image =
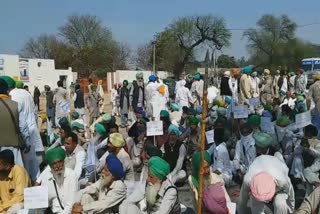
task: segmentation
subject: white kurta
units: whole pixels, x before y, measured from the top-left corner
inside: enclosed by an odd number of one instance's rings
[[[165,105],[163,97],[158,91],[158,89],[160,86],[160,84],[156,82],[150,82],[146,87],[145,89],[146,91],[147,109],[148,113],[157,120],[159,120],[160,116],[160,111],[164,109]]]
[[[181,108],[185,106],[189,107],[190,105],[194,100],[189,89],[184,86],[181,87],[180,86],[176,93],[176,97],[175,100],[176,102],[179,106]]]

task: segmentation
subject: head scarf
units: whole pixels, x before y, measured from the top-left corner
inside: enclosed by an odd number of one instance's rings
[[[169,112],[165,110],[161,110],[160,113],[160,117],[164,117],[169,118]]]
[[[227,109],[223,107],[218,107],[217,112],[218,116],[220,116],[225,117],[227,113]]]
[[[180,86],[185,86],[186,84],[186,80],[181,80],[180,82]]]
[[[249,74],[251,71],[252,70],[250,66],[247,66],[243,68],[242,71],[244,74]]]
[[[71,116],[73,120],[75,120],[79,118],[80,116],[78,112],[72,112]]]
[[[177,126],[173,124],[171,124],[168,129],[168,134],[170,134],[172,133],[177,134],[175,135],[179,137],[180,133],[180,131],[178,127],[179,126]]]
[[[111,135],[110,133],[109,139],[110,143],[114,146],[118,148],[126,146],[125,145],[125,141],[122,135],[123,134],[117,133],[112,133]]]
[[[149,123],[149,119],[145,117],[142,117],[140,120],[140,122],[144,124],[145,126],[148,121]]]
[[[235,75],[239,74],[239,70],[236,68],[232,68],[231,71],[231,76],[235,76]]]
[[[155,157],[151,157],[148,162],[148,168],[151,174],[156,177],[163,181],[164,180],[165,180],[167,176],[170,172],[170,167],[168,163],[160,157],[154,156]]]
[[[199,171],[200,169],[201,153],[202,152],[198,151],[194,153],[192,157],[192,168],[193,166],[192,175],[192,180],[193,184],[196,186],[197,190],[198,188]],[[207,165],[211,165],[211,159],[210,155],[206,150],[204,153],[204,160],[209,164]]]
[[[250,74],[254,77],[258,76],[257,75],[257,72],[255,71]]]
[[[270,70],[268,69],[264,69],[264,74],[266,75],[270,75]]]
[[[107,131],[106,130],[104,126],[105,125],[103,125],[100,123],[96,123],[95,126],[95,130],[98,134],[102,135],[106,134]]]
[[[40,117],[42,121],[42,122],[46,122],[47,121],[47,117],[46,113],[42,113],[41,112]]]
[[[16,81],[16,88],[22,89],[24,85],[25,84],[21,81]]]
[[[293,72],[294,71],[290,72],[290,76],[294,76],[296,74]]]
[[[180,109],[178,105],[179,104],[173,103],[171,103],[171,109],[174,111],[179,111]]]
[[[190,114],[194,115],[195,117],[196,113],[196,110],[191,107],[189,108],[188,109],[187,113]]]
[[[316,80],[320,80],[320,74],[315,74],[314,76],[313,74],[313,79]]]
[[[203,202],[204,206],[209,213],[222,214],[230,213],[228,211],[228,209],[225,195],[224,188],[224,184],[221,182],[217,182],[219,183],[212,184],[207,188],[204,189],[203,194]]]
[[[276,122],[276,125],[281,127],[285,127],[289,125],[291,123],[289,119],[287,117],[283,116],[282,116],[278,118]]]
[[[163,97],[165,93],[165,87],[166,86],[162,85],[158,88],[159,93],[160,93]]]
[[[149,78],[150,83],[151,82],[155,82],[156,80],[156,79],[155,75],[150,75]]]
[[[103,81],[101,80],[99,80],[98,83],[98,85],[102,85]]]
[[[70,127],[70,124],[67,118],[65,117],[64,117],[60,119],[58,123],[61,128],[64,129],[67,127]]]
[[[225,103],[230,104],[231,104],[232,100],[232,99],[230,96],[226,96],[225,99]]]
[[[268,104],[267,104],[265,105],[264,106],[264,110],[271,112],[272,112],[272,108],[273,110],[272,105]]]
[[[271,146],[272,144],[272,140],[273,140],[271,136],[268,134],[261,132],[257,132],[253,134],[253,138],[255,139],[256,146],[257,146],[261,148],[266,148]]]
[[[261,121],[261,117],[259,115],[255,114],[254,115],[250,115],[248,119],[248,124],[252,126],[260,126]]]
[[[66,156],[64,149],[61,148],[61,147],[58,147],[51,149],[46,152],[45,157],[46,161],[51,167],[56,160],[60,160],[64,161],[64,160]]]
[[[84,130],[85,129],[84,125],[78,122],[73,122],[71,126],[72,131],[73,130],[77,130],[82,129]]]
[[[105,114],[103,115],[102,116],[102,120],[108,123],[112,120],[112,115],[110,114]]]
[[[202,114],[202,112],[203,110],[201,105],[197,106],[196,110],[197,114]]]
[[[124,80],[123,83],[123,85],[128,85],[128,81],[126,80]]]
[[[150,145],[151,146],[146,146],[145,149],[146,152],[150,158],[155,156],[160,157],[162,157],[162,151],[158,148],[156,146]]]
[[[80,89],[80,84],[79,83],[75,83],[74,89],[75,87],[76,91],[78,89]]]
[[[125,175],[124,169],[122,164],[120,160],[118,159],[116,155],[110,153],[106,158],[106,164],[108,169],[113,176],[116,180],[121,180]]]
[[[276,189],[276,187],[274,179],[269,173],[265,172],[261,172],[257,174],[251,179],[250,186],[250,190],[252,195],[257,201],[264,202],[269,201],[274,197]]]
[[[196,80],[200,80],[201,76],[200,73],[196,73],[194,76],[195,81]]]
[[[136,74],[136,79],[143,78],[143,72],[139,72],[137,73]]]
[[[225,71],[224,74],[227,78],[228,77],[230,76],[230,71]]]
[[[303,73],[303,70],[300,68],[298,68],[296,74],[297,72],[297,76],[298,75]]]
[[[142,107],[136,107],[134,110],[134,112],[139,114],[143,114],[144,112]]]
[[[8,76],[0,76],[0,78],[4,80],[8,84],[8,88],[10,89],[14,89],[16,85],[16,83],[14,79]]]
[[[303,102],[304,101],[304,97],[302,95],[298,95],[296,98],[296,102]]]
[[[197,117],[193,117],[189,119],[189,124],[192,125],[196,125],[196,127],[199,123],[200,122],[198,118]]]

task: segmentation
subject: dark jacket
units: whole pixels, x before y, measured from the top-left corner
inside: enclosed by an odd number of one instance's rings
[[[76,95],[76,99],[74,103],[74,107],[80,109],[85,107],[84,100],[84,96],[83,92],[79,89],[75,91]]]
[[[39,103],[40,99],[39,98],[41,94],[39,89],[37,88],[39,87],[35,87],[34,92],[34,103],[37,104]]]
[[[139,88],[143,89],[142,90],[143,96],[143,101],[145,100],[145,96],[144,85],[143,87],[139,87],[136,80],[134,81],[133,81],[132,85],[133,89],[132,98],[132,106],[134,110],[137,106],[139,97],[139,90],[140,92]],[[144,107],[144,102],[142,104]]]
[[[232,93],[229,86],[229,77],[223,76],[221,80],[221,85],[220,83],[221,89],[220,87],[221,93],[221,95],[232,96]]]
[[[124,97],[128,98],[127,99],[127,104],[128,106],[127,106],[129,110],[129,102],[130,102],[129,97],[129,89],[124,87],[122,87],[120,91],[120,107],[122,110],[123,106]]]

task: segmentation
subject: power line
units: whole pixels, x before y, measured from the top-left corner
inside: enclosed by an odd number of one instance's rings
[[[313,22],[315,23],[311,23],[299,25],[298,24],[297,28],[301,28],[314,25],[320,25],[320,22]],[[234,31],[245,31],[251,29],[256,29],[254,28],[230,28],[227,30]]]

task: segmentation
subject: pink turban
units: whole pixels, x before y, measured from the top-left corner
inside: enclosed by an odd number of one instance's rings
[[[265,172],[260,172],[253,177],[250,184],[250,188],[252,196],[258,201],[264,202],[269,201],[272,199],[275,194],[276,188],[275,181],[274,183],[274,178],[269,174]]]
[[[208,187],[204,189],[203,194],[203,202],[206,210],[210,212],[208,213],[224,214],[228,213],[228,210],[225,196],[224,189],[224,184],[219,182],[220,183],[213,184]]]

